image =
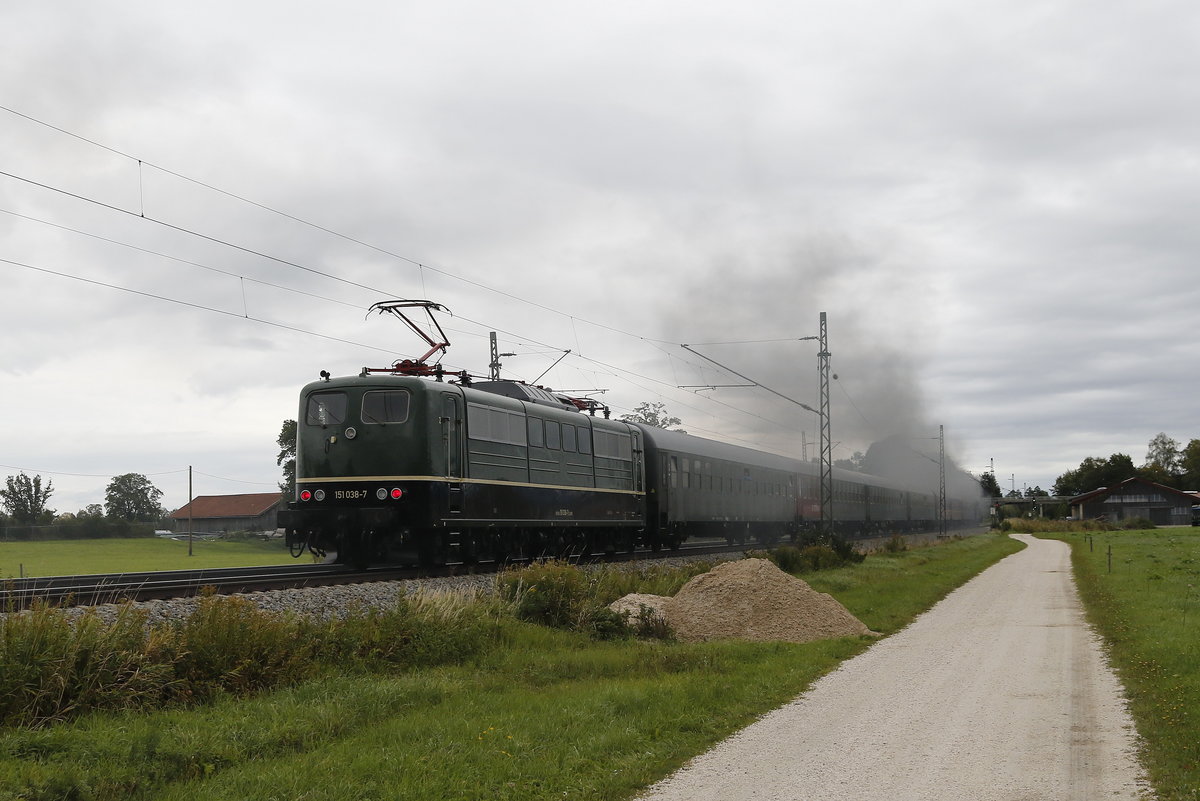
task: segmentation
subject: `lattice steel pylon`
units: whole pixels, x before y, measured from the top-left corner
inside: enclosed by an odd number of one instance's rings
[[[820,377],[820,439],[821,483],[820,492],[821,524],[824,536],[831,539],[834,533],[832,463],[832,448],[830,414],[830,355],[828,347],[827,324],[826,312],[820,312],[818,368]]]

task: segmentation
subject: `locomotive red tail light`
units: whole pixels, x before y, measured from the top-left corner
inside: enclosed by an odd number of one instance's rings
[[[403,491],[399,488],[393,488],[390,493],[391,498],[394,500],[399,500],[403,495]]]
[[[312,496],[312,492],[306,489],[300,492],[299,496],[301,501],[307,501],[311,500]]]

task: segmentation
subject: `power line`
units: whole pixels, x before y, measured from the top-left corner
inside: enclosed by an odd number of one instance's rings
[[[50,470],[43,470],[17,466],[0,464],[0,468],[15,470],[26,473],[31,473],[39,475],[79,477],[88,478],[111,478],[117,475],[123,475],[118,473],[89,474]],[[167,475],[187,472],[187,468],[178,469],[148,473],[143,473],[140,475],[150,476]]]
[[[108,151],[137,163],[140,169],[145,166],[314,229],[418,267],[519,302],[605,330],[645,340],[651,339],[609,325],[573,315],[452,272],[349,235],[159,165],[0,104],[1,109],[34,123]],[[234,247],[238,246],[185,229],[179,228],[163,221],[98,201],[91,201],[108,208],[132,215]],[[363,286],[309,268],[239,247],[249,253],[268,258],[357,286]],[[5,172],[1,174],[82,199],[87,198]],[[652,340],[668,344],[663,340]]]
[[[137,157],[131,154],[2,105],[0,109],[37,124],[136,162],[139,170],[139,187],[143,168],[150,167],[163,173],[344,240],[416,266],[420,270],[429,269],[444,276],[569,319],[577,341],[574,357],[675,389],[676,386],[586,357],[579,350],[575,320],[656,346],[679,344],[665,340],[638,335],[623,329],[577,316],[439,268],[316,223]],[[237,250],[244,253],[382,295],[389,295],[386,291],[350,280],[217,237],[146,215],[144,205],[137,212],[6,171],[0,171],[0,175],[113,211],[147,221],[163,227]],[[38,271],[229,316],[239,316],[258,323],[392,354],[395,350],[380,348],[250,316],[246,310],[240,315],[216,308],[71,275],[1,258],[6,263]],[[743,409],[709,398],[707,402],[784,427],[781,423]],[[342,302],[266,282],[256,282],[282,290],[295,292],[337,303]],[[563,348],[505,331],[505,333],[562,352]],[[95,238],[168,258],[175,258],[102,237]],[[459,318],[488,330],[502,329],[468,318]],[[181,259],[176,260],[232,276],[229,272]],[[90,236],[96,236],[52,223],[46,224]],[[793,341],[788,339],[746,341],[755,342]],[[33,221],[44,222],[24,215],[17,215]]]
[[[182,300],[70,274],[0,257],[0,262],[43,273],[124,292],[152,299],[184,306],[195,309],[248,320],[264,325],[354,346],[394,354],[396,350],[381,348],[376,346],[324,334],[297,327],[200,304]]]

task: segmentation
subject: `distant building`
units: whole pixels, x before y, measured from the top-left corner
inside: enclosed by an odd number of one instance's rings
[[[277,513],[284,500],[279,492],[230,495],[208,496],[197,496],[188,504],[169,515],[175,522],[175,531],[186,532],[191,518],[191,531],[195,533],[226,533],[240,531],[273,531],[277,526]]]
[[[1192,519],[1191,506],[1197,502],[1196,497],[1191,493],[1178,490],[1136,476],[1118,484],[1073,497],[1069,500],[1073,519],[1091,519],[1104,517],[1111,522],[1134,518],[1145,518],[1157,525],[1189,525]]]

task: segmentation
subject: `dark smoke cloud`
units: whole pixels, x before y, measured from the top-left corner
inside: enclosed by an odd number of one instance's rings
[[[774,253],[748,253],[717,259],[693,274],[663,311],[663,338],[686,343],[735,342],[818,335],[820,312],[826,312],[832,372],[839,377],[831,384],[831,418],[837,458],[846,458],[885,437],[928,437],[937,427],[928,420],[917,376],[922,311],[926,303],[918,278],[887,258],[841,237],[819,234],[791,243]],[[818,342],[789,342],[695,346],[700,352],[789,397],[815,407],[819,406]],[[761,389],[718,390],[713,396],[750,414],[721,413],[740,433],[779,450],[798,453],[802,429],[815,441],[819,418]],[[739,379],[707,367],[696,372],[696,382],[737,383]],[[796,425],[788,429],[769,421],[790,420]],[[698,366],[704,361],[685,355]]]

